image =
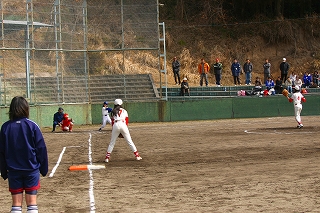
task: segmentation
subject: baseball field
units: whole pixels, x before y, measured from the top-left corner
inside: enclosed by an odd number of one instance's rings
[[[209,212],[221,213],[230,212],[245,213],[256,212],[319,212],[320,206],[319,196],[320,192],[320,148],[319,133],[320,127],[319,116],[306,117],[302,115],[304,127],[297,130],[294,117],[279,117],[252,119],[238,119],[158,123],[135,123],[129,124],[131,136],[143,159],[137,162],[124,139],[118,138],[109,163],[104,163],[104,156],[111,137],[111,128],[109,124],[101,132],[97,131],[100,125],[82,126],[75,126],[73,133],[51,132],[51,128],[44,128],[43,133],[47,144],[49,159],[49,174],[45,177],[41,177],[41,188],[38,193],[39,212],[56,213],[82,213],[95,212],[100,213],[111,212],[118,213]],[[10,212],[11,200],[7,181],[0,180],[0,212]],[[70,165],[105,165],[106,169],[77,171],[68,171]]]

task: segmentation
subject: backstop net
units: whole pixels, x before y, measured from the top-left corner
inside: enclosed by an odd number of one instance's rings
[[[150,74],[157,79],[159,72],[159,37],[158,0],[48,0],[0,0],[0,7],[2,23],[1,27],[0,78],[0,105],[5,106],[9,104],[13,96],[19,95],[28,98],[30,104],[51,104],[60,103],[101,101],[91,97],[101,95],[101,100],[108,98],[130,97],[129,76],[135,74]],[[108,76],[121,76],[112,78],[110,86],[125,88],[124,90],[113,96],[107,97],[103,95],[103,91],[107,88]],[[93,94],[97,89],[101,92]],[[139,84],[138,78],[135,85]]]

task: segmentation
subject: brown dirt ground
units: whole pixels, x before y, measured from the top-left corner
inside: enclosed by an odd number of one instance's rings
[[[106,149],[109,143],[111,132],[111,126],[105,127],[102,132],[97,132],[99,125],[85,126],[76,126],[73,133],[51,133],[49,128],[42,129],[47,144],[49,157],[49,175],[55,166],[64,147],[66,147],[59,165],[51,177],[41,177],[41,188],[38,194],[39,212],[79,213],[92,212],[149,212],[256,212],[319,212],[320,206],[319,198],[320,188],[320,146],[318,133],[320,129],[319,117],[303,116],[305,128],[295,129],[296,124],[293,117],[286,117],[178,122],[162,123],[132,123],[129,127],[133,139],[143,159],[137,162],[123,138],[118,140],[108,165],[103,162]],[[92,164],[106,165],[106,169],[92,170],[91,177],[89,171],[68,171],[69,165],[88,164],[90,142],[92,150]],[[11,197],[8,191],[7,181],[0,181],[0,212],[9,212],[11,204]],[[90,178],[93,188],[90,200]]]

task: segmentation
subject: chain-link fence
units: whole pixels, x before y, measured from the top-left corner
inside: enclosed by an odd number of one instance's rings
[[[160,63],[160,49],[158,14],[158,0],[115,0],[111,1],[99,0],[0,0],[0,8],[2,23],[1,33],[0,74],[0,105],[8,105],[13,97],[17,95],[22,95],[29,99],[30,104],[81,102],[92,102],[92,84],[97,87],[98,81],[90,80],[92,76],[99,76],[106,79],[100,88],[106,88],[107,76],[119,75],[119,79],[113,78],[113,82],[118,80],[124,89],[125,98],[130,92],[130,88],[126,84],[128,76],[132,74],[145,74],[149,73],[159,75]],[[105,99],[105,95],[101,94],[101,99]]]

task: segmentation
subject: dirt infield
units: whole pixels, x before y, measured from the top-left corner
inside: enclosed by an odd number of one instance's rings
[[[108,164],[104,164],[104,155],[110,140],[111,126],[105,127],[102,132],[97,132],[98,126],[76,126],[73,133],[51,133],[49,128],[43,130],[49,153],[49,173],[52,177],[41,177],[41,188],[38,194],[39,212],[78,213],[95,212],[99,213],[112,212],[131,213],[140,212],[215,212],[219,213],[232,212],[319,212],[320,206],[319,198],[320,188],[320,145],[319,141],[320,117],[303,117],[305,127],[297,130],[293,116],[282,118],[244,119],[159,123],[133,123],[129,127],[132,137],[143,159],[137,162],[124,139],[118,139]],[[11,205],[11,199],[6,181],[1,180],[0,212],[9,212]],[[106,169],[86,171],[67,171],[70,165],[89,164],[91,155],[93,164],[106,165]],[[62,161],[57,164],[60,156]],[[57,165],[56,170],[52,169]]]

